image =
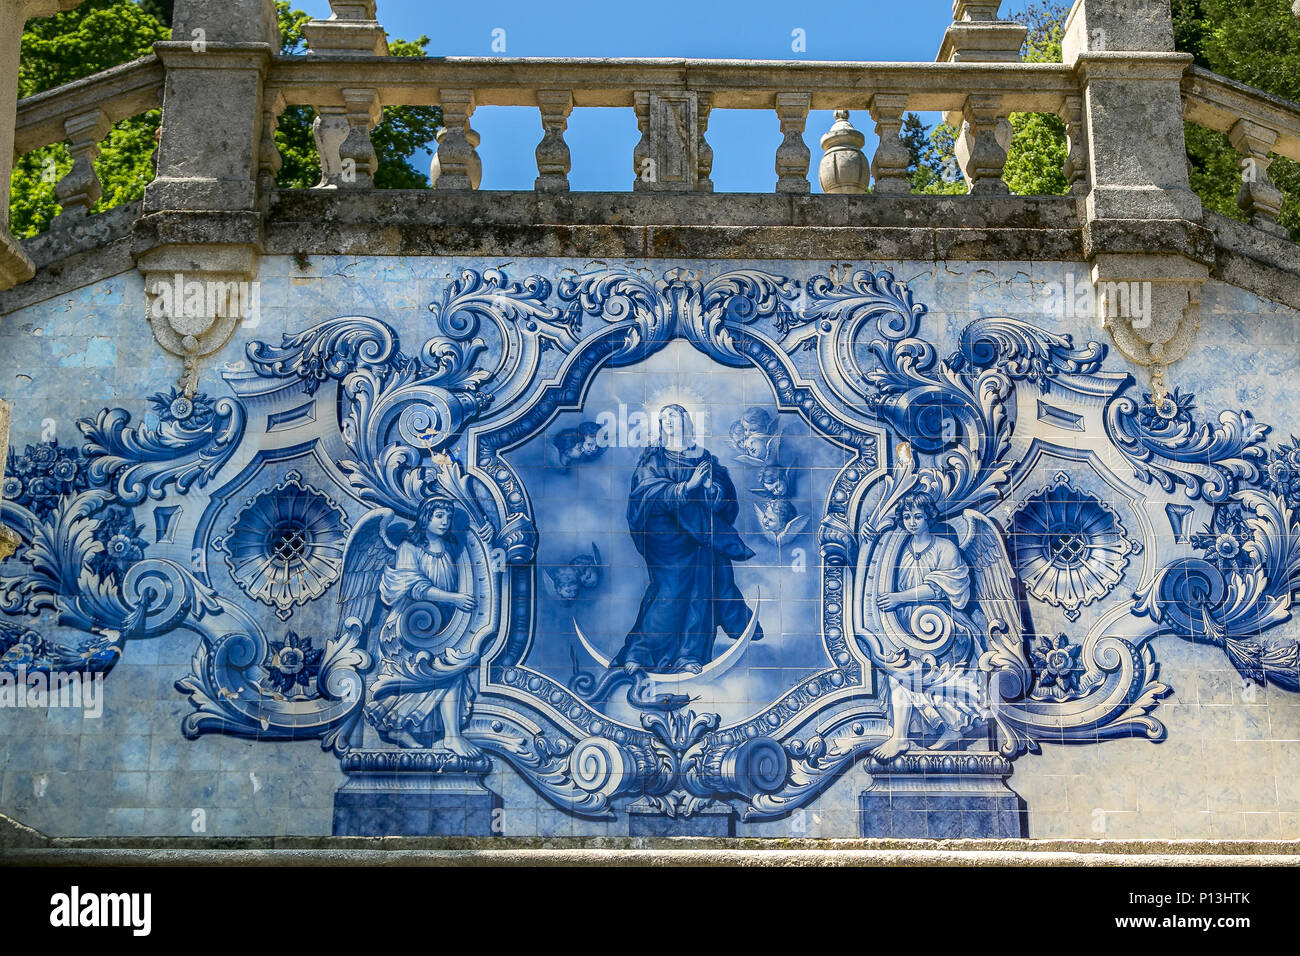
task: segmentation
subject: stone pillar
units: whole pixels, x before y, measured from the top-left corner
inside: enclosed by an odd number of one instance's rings
[[[829,131],[821,137],[820,143],[824,153],[819,164],[819,181],[824,194],[860,194],[868,192],[869,174],[868,163],[862,150],[865,140],[865,136],[851,125],[848,110],[836,110],[835,121]]]
[[[86,216],[102,194],[102,187],[93,164],[99,152],[99,144],[109,133],[112,125],[103,110],[96,109],[65,120],[64,125],[68,146],[73,162],[72,169],[56,184],[56,195],[63,211],[53,222],[53,227],[66,228]]]
[[[941,62],[1017,62],[1028,29],[1021,23],[998,19],[1000,0],[953,0],[953,23],[946,29],[936,61]]]
[[[9,232],[10,183],[14,157],[14,137],[16,121],[17,81],[22,30],[27,20],[36,17],[43,17],[75,8],[82,0],[0,0],[0,292],[32,277],[35,272],[34,265]]]
[[[810,164],[811,154],[803,138],[811,98],[809,93],[777,93],[776,98],[776,110],[784,139],[775,153],[775,170],[778,176],[776,187],[777,193],[810,193],[810,184],[807,177]]]
[[[881,92],[873,95],[870,109],[879,143],[871,167],[876,193],[884,195],[901,195],[910,193],[911,185],[908,176],[909,154],[900,137],[908,96],[906,92]]]
[[[1076,70],[1082,94],[1082,113],[1089,180],[1085,203],[1084,247],[1090,261],[1099,318],[1125,356],[1150,370],[1153,395],[1165,394],[1164,368],[1189,352],[1199,321],[1199,300],[1213,254],[1203,225],[1201,203],[1190,188],[1183,129],[1181,79],[1193,57],[1175,52],[1169,0],[1076,0],[1067,19],[1063,44],[1064,62]]]
[[[342,768],[348,780],[334,795],[333,836],[493,836],[494,812],[501,807],[501,799],[482,784],[491,767],[490,759],[483,755],[467,758],[443,750],[354,750],[343,756]]]
[[[537,95],[543,130],[543,137],[536,148],[535,155],[539,175],[535,181],[535,190],[542,192],[569,192],[568,174],[571,168],[570,151],[564,137],[568,119],[573,107],[572,94],[569,90],[540,90]]]
[[[376,18],[376,0],[330,0],[331,17],[327,19],[313,19],[304,24],[303,33],[310,53],[322,56],[341,56],[363,54],[385,56],[389,53],[384,30]]]
[[[262,173],[263,123],[267,114],[263,81],[270,62],[281,46],[274,0],[175,0],[172,40],[154,45],[166,71],[156,179],[146,187],[142,218],[135,223],[133,244],[136,263],[145,280],[147,314],[156,340],[165,350],[183,359],[182,388],[191,395],[197,386],[198,360],[222,348],[242,317],[228,308],[213,314],[182,314],[170,292],[196,282],[206,289],[209,284],[255,281],[261,245],[261,204],[257,186]],[[205,301],[230,303],[230,297],[204,296]]]

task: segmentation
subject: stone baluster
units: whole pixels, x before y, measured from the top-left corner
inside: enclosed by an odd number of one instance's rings
[[[634,112],[636,117],[640,138],[633,151],[634,180],[634,191],[640,191],[649,188],[642,183],[649,183],[654,177],[654,161],[651,155],[649,111],[650,93],[639,92],[634,94]]]
[[[537,93],[543,131],[543,137],[536,148],[535,153],[539,176],[535,181],[535,189],[540,192],[567,192],[570,188],[568,174],[571,168],[571,154],[564,137],[568,119],[573,107],[572,93],[567,90],[542,90]]]
[[[1001,178],[1007,157],[1009,124],[1004,124],[1004,120],[1001,94],[967,94],[962,113],[963,125],[955,146],[956,157],[966,179],[970,195],[1005,195],[1010,191]]]
[[[911,186],[908,170],[910,155],[900,138],[904,113],[908,100],[908,94],[900,92],[881,92],[873,95],[870,106],[870,112],[875,122],[875,129],[879,142],[876,152],[872,160],[872,174],[874,178],[876,193],[886,195],[900,195],[910,193]]]
[[[1277,222],[1284,196],[1267,175],[1271,160],[1270,151],[1277,138],[1277,131],[1251,121],[1243,119],[1237,121],[1229,132],[1230,141],[1242,156],[1242,184],[1237,196],[1237,205],[1250,214],[1250,221],[1255,227],[1280,236],[1288,236],[1288,230]]]
[[[810,193],[810,185],[807,176],[810,165],[811,153],[803,139],[803,135],[810,103],[810,93],[778,93],[776,97],[776,109],[784,139],[776,151],[775,170],[778,175],[775,191],[786,193]]]
[[[697,151],[698,169],[697,174],[696,191],[713,192],[711,176],[714,154],[706,139],[709,116],[711,112],[713,95],[707,92],[699,92],[697,96],[697,118],[698,122]]]
[[[22,542],[20,536],[6,525],[0,523],[0,561],[13,555]],[[8,451],[9,445],[9,438],[11,415],[12,409],[8,402],[0,399],[0,449]],[[5,476],[4,472],[7,464],[7,455],[0,458],[0,482]],[[4,503],[2,484],[0,484],[0,506]]]
[[[369,134],[379,122],[382,114],[378,93],[372,89],[342,89],[342,95],[346,105],[345,110],[346,134],[338,149],[341,169],[340,186],[344,188],[373,188],[378,159]]]
[[[480,141],[479,134],[470,127],[470,120],[476,106],[475,96],[473,90],[440,90],[439,98],[444,124],[437,137],[438,147],[431,165],[430,176],[433,188],[440,190],[456,190],[477,189],[481,183],[482,165],[476,148]]]
[[[1067,94],[1058,110],[1057,114],[1065,126],[1067,135],[1067,152],[1063,165],[1063,174],[1071,193],[1075,195],[1086,195],[1088,191],[1088,161],[1086,139],[1086,127],[1083,116],[1083,97],[1076,94]]]
[[[859,194],[868,192],[869,172],[868,163],[861,149],[865,142],[865,136],[851,125],[848,110],[836,110],[835,121],[829,131],[821,137],[820,142],[823,152],[818,171],[821,188],[824,194]]]
[[[282,166],[282,160],[275,142],[275,134],[280,116],[284,111],[287,105],[282,93],[277,89],[266,90],[263,99],[263,105],[258,168],[258,193],[261,198],[264,211],[268,208],[275,188],[277,175]]]
[[[64,126],[69,151],[73,161],[72,169],[56,184],[56,195],[63,211],[53,222],[56,227],[67,228],[76,221],[87,216],[102,194],[102,187],[93,164],[99,152],[99,145],[112,128],[109,118],[102,110],[95,109],[64,120]]]

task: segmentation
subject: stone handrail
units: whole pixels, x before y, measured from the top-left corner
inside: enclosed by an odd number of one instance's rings
[[[1267,171],[1274,154],[1300,162],[1300,105],[1193,65],[1182,79],[1184,118],[1187,122],[1228,135],[1233,145],[1242,155],[1242,184],[1237,204],[1249,214],[1253,225],[1279,235],[1286,235],[1286,230],[1276,222],[1283,198],[1270,179]]]
[[[155,55],[150,55],[19,100],[15,131],[15,152],[20,155],[43,146],[67,140],[66,123],[73,118],[101,110],[109,124],[161,106],[165,75],[163,66]]]

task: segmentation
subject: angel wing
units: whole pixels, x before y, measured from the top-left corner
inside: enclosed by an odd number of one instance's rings
[[[990,518],[975,509],[967,509],[950,522],[958,536],[958,545],[973,570],[974,597],[987,622],[988,643],[979,660],[980,669],[989,673],[998,672],[1002,697],[1009,698],[1028,692],[1031,684],[1031,671],[1024,647],[1024,628],[1014,583],[1012,566],[998,528]]]
[[[344,558],[344,568],[340,586],[338,602],[340,606],[339,632],[349,617],[355,617],[361,621],[364,629],[369,629],[377,623],[378,612],[383,610],[378,599],[380,583],[385,569],[392,564],[398,544],[405,538],[411,527],[411,523],[398,517],[389,509],[384,508],[370,511],[358,522],[349,539]]]

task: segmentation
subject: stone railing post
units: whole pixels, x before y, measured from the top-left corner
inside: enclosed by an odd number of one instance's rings
[[[871,163],[871,172],[875,182],[875,192],[884,195],[910,193],[911,186],[908,174],[910,154],[900,138],[904,113],[908,100],[908,94],[904,92],[883,92],[874,94],[869,107],[878,139],[878,146]]]
[[[473,90],[458,90],[444,89],[439,91],[439,102],[442,112],[443,125],[436,134],[437,148],[431,164],[430,177],[433,188],[439,190],[459,190],[478,189],[481,181],[482,165],[476,148],[480,141],[479,134],[471,128],[470,121],[476,106],[475,96]]]
[[[571,154],[564,137],[569,115],[573,109],[572,93],[567,90],[540,90],[537,95],[543,130],[543,137],[536,148],[535,155],[539,175],[535,181],[535,190],[543,192],[568,192],[569,188],[568,174],[571,168]]]
[[[707,118],[707,104],[702,119],[700,98],[709,96],[693,91],[636,92],[634,102],[641,138],[634,150],[633,160],[636,173],[633,191],[710,191],[713,183],[701,174],[711,172],[711,150],[706,161],[701,149]]]
[[[1175,52],[1169,0],[1076,0],[1068,16],[1063,44],[1064,62],[1075,69],[1081,89],[1085,144],[1090,177],[1085,203],[1084,247],[1090,260],[1099,318],[1125,356],[1150,370],[1153,395],[1165,394],[1164,368],[1188,353],[1199,323],[1200,289],[1208,277],[1210,258],[1200,202],[1189,186],[1180,80],[1193,57]],[[1142,302],[1142,308],[1123,308],[1125,302]]]
[[[62,212],[51,224],[57,228],[66,228],[87,215],[102,194],[102,186],[94,167],[94,161],[99,152],[99,144],[109,133],[112,125],[103,110],[96,109],[64,120],[68,148],[73,162],[72,168],[58,183],[55,190]]]
[[[172,40],[154,45],[166,72],[156,177],[145,189],[142,218],[135,223],[133,244],[137,267],[144,277],[148,317],[156,340],[165,350],[183,359],[182,388],[191,395],[197,386],[197,360],[220,349],[233,334],[250,299],[246,296],[202,296],[205,306],[199,315],[179,306],[190,296],[175,293],[219,283],[225,289],[255,280],[261,248],[261,202],[258,193],[266,115],[264,76],[281,43],[274,0],[175,0]]]
[[[1277,221],[1283,202],[1283,196],[1267,173],[1272,160],[1270,152],[1277,139],[1277,131],[1244,119],[1238,121],[1229,132],[1230,141],[1242,156],[1242,184],[1237,197],[1238,206],[1250,214],[1252,226],[1283,237],[1289,236],[1288,230]]]
[[[808,177],[811,153],[803,138],[811,98],[809,93],[777,93],[776,98],[776,108],[783,139],[775,154],[775,170],[778,176],[776,187],[776,192],[805,193],[811,192]]]
[[[1020,53],[1027,31],[1025,26],[1017,22],[998,19],[1000,0],[953,0],[953,23],[946,29],[936,61],[941,62],[1016,62],[1020,60]]]
[[[9,229],[10,182],[13,165],[17,98],[17,80],[22,31],[27,20],[34,17],[43,17],[75,8],[82,0],[0,0],[0,290],[8,289],[32,277],[35,272],[34,265],[12,236]]]

